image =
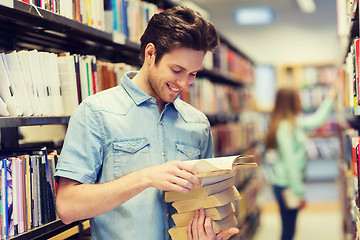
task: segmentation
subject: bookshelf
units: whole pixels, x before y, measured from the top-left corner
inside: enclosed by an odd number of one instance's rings
[[[116,63],[123,62],[133,66],[140,66],[138,59],[140,48],[139,44],[132,42],[127,38],[119,37],[117,33],[100,30],[80,22],[18,0],[7,0],[0,3],[0,50],[5,52],[15,50],[35,50],[53,53],[59,53],[68,52],[81,55],[94,55],[98,60]],[[246,89],[253,84],[254,80],[253,68],[254,64],[248,57],[229,43],[225,38],[221,36],[221,50],[215,58],[213,68],[206,68],[197,75],[201,78],[208,78],[212,84],[222,85],[240,90]],[[11,149],[20,147],[19,142],[19,128],[26,126],[57,125],[67,125],[71,116],[51,116],[11,117],[0,117],[1,141],[1,149]],[[75,227],[81,229],[83,222],[79,222],[64,226],[61,221],[57,220],[50,223],[10,238],[11,239],[32,239],[49,238]],[[207,114],[212,126],[221,126],[226,129],[229,125],[240,125],[242,112],[237,110],[224,113],[217,113]],[[256,126],[250,124],[240,129],[242,133],[242,143],[228,152],[218,152],[217,155],[251,152],[256,144],[256,138],[246,138],[251,135]],[[168,8],[176,4],[169,0],[151,0],[147,2],[155,4],[160,8]],[[247,91],[246,112],[255,110],[251,105],[251,93]],[[235,60],[227,62],[228,57]],[[241,102],[244,97],[234,101]],[[246,106],[240,105],[241,110]],[[245,184],[241,187],[246,189]],[[225,133],[229,135],[229,130]]]
[[[337,7],[338,17],[338,31],[341,53],[339,73],[343,89],[340,96],[341,100],[342,112],[347,123],[341,130],[341,141],[342,153],[338,163],[339,167],[340,198],[342,203],[344,239],[359,239],[359,173],[359,160],[357,140],[359,136],[359,116],[360,112],[358,99],[359,95],[359,84],[358,80],[359,72],[359,49],[356,42],[359,37],[359,1],[338,1]]]

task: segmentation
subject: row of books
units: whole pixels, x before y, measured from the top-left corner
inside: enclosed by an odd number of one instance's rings
[[[60,13],[60,0],[18,0],[32,5],[46,10],[50,11],[54,13]]]
[[[58,219],[56,212],[55,203],[56,186],[53,178],[57,157],[57,152],[52,152],[48,154],[46,148],[36,150],[0,150],[0,157],[1,164],[0,173],[0,178],[1,182],[0,186],[1,204],[0,210],[1,220],[1,239],[22,233],[31,229]]]
[[[53,53],[45,52],[23,50],[21,51],[14,51],[7,53],[0,53],[0,116],[49,116],[70,115],[77,105],[87,97],[100,91],[116,85],[116,76],[121,76],[124,72],[135,68],[126,64],[114,64],[97,61],[95,56],[87,55],[87,56],[64,54],[57,55]]]
[[[328,94],[329,92],[330,86],[313,86],[315,87],[307,88],[302,88],[300,91],[301,104],[302,104],[303,111],[310,111],[318,108],[320,104],[321,104]]]
[[[20,0],[32,5],[52,12],[100,30],[116,34],[121,34],[124,43],[126,38],[133,42],[139,42],[139,39],[145,28],[149,20],[154,14],[158,12],[158,7],[154,4],[146,1],[134,0],[55,0]],[[114,36],[114,39],[118,39],[118,36]]]
[[[146,27],[148,22],[153,15],[161,10],[158,6],[147,1],[133,0],[75,0],[71,1],[65,0],[21,0],[39,7],[45,9],[90,26],[100,30],[112,33],[113,41],[123,44],[128,40],[135,43],[139,43],[140,38]],[[220,43],[219,47],[215,50],[214,54],[209,53],[204,60],[204,68],[216,70],[222,74],[238,82],[249,83],[254,83],[254,66],[245,56],[241,55],[224,43]]]
[[[204,77],[200,77],[191,86],[191,87],[182,91],[180,95],[181,99],[195,107],[206,114],[210,115],[219,114],[238,114],[244,111],[249,110],[253,110],[253,106],[252,95],[249,89],[240,87],[235,87],[228,85],[223,84],[215,83]]]
[[[254,73],[254,65],[246,58],[227,46],[226,44],[221,43],[216,49],[214,53],[213,60],[213,69],[219,71],[223,76],[228,76],[238,82],[250,84],[254,83],[255,78]]]
[[[343,209],[344,229],[344,234],[350,239],[358,239],[359,235],[360,226],[359,201],[359,177],[360,169],[359,154],[360,144],[359,134],[358,130],[352,129],[348,129],[343,132],[342,136],[344,157],[340,160],[339,164],[340,168],[339,181],[341,185],[341,201]]]
[[[338,71],[336,67],[334,66],[307,66],[303,68],[303,82],[302,87],[313,87],[316,85],[330,85],[334,82],[338,80]]]
[[[357,37],[351,45],[350,51],[348,53],[345,61],[344,76],[342,77],[344,82],[344,98],[346,107],[355,107],[359,106],[360,94],[359,85],[360,63],[360,41]]]
[[[308,140],[306,145],[307,151],[307,156],[308,160],[337,160],[340,155],[341,151],[339,138],[334,136],[335,137],[330,137],[326,138],[322,137],[315,137]]]

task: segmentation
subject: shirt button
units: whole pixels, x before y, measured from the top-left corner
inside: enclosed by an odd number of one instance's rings
[[[165,152],[162,152],[162,155],[165,156],[166,155]]]
[[[152,98],[149,100],[152,102],[156,101]]]
[[[162,125],[162,121],[160,121],[159,124]]]
[[[131,146],[131,150],[134,150],[134,146]]]
[[[190,156],[191,155],[194,153],[190,152]]]

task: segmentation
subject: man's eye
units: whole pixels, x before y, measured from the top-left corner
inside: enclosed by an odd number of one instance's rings
[[[173,69],[173,72],[176,73],[180,73],[181,71],[182,70],[177,70]]]

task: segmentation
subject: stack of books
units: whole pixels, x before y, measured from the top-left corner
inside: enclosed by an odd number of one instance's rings
[[[201,186],[195,186],[190,192],[186,193],[171,191],[165,192],[165,202],[171,202],[177,213],[172,215],[176,227],[170,228],[169,233],[173,240],[182,239],[186,239],[186,232],[187,226],[190,220],[194,215],[197,210],[203,208],[206,216],[211,218],[215,234],[233,227],[237,227],[236,210],[233,203],[241,198],[240,194],[235,186],[235,182],[236,170],[243,167],[257,167],[257,163],[247,161],[253,156],[231,156],[226,157],[188,161],[196,166],[198,172],[197,176],[202,182]]]

